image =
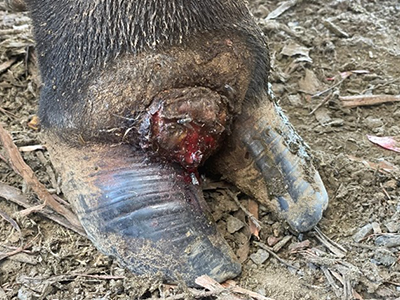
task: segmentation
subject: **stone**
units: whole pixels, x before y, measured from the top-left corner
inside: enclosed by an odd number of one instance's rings
[[[377,246],[394,247],[400,246],[400,235],[384,235],[380,236],[375,239],[375,243]]]
[[[242,228],[243,228],[244,224],[242,221],[235,217],[231,216],[227,219],[227,231],[232,234],[236,232]]]
[[[264,263],[269,257],[269,253],[266,251],[262,249],[259,249],[257,252],[250,255],[250,258],[255,264],[260,265]]]
[[[385,224],[386,229],[387,227],[388,232],[393,233],[398,232],[400,228],[400,223],[397,221],[390,221]]]
[[[366,126],[371,129],[375,129],[383,126],[384,124],[382,120],[378,118],[375,118],[371,116],[368,116],[364,121],[365,126]]]
[[[378,222],[375,222],[371,223],[374,235],[375,234],[381,234],[382,232],[380,225]]]
[[[376,264],[378,264],[386,266],[390,266],[396,262],[397,260],[397,258],[393,253],[386,249],[382,248],[378,248],[375,252],[374,259],[373,259]]]
[[[359,242],[364,239],[367,235],[371,234],[373,230],[373,226],[371,224],[367,224],[361,228],[353,235],[353,239],[355,242]]]

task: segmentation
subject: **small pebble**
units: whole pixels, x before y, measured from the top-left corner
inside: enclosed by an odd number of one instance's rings
[[[1,288],[0,289],[0,299],[8,299],[6,294],[4,290]]]
[[[377,249],[374,256],[374,260],[376,264],[380,264],[386,266],[390,266],[396,262],[397,261],[397,257],[391,252],[389,250],[382,248],[378,248],[380,249]]]
[[[30,290],[23,286],[18,290],[18,294],[17,296],[19,300],[29,300],[33,299],[33,294]]]
[[[375,118],[371,116],[369,116],[364,120],[364,124],[369,128],[371,129],[375,129],[383,126],[384,125],[383,121],[379,118]]]
[[[396,135],[400,134],[400,127],[398,126],[391,126],[393,127],[389,128],[387,132],[388,132],[388,135]]]
[[[378,246],[393,247],[400,246],[400,235],[384,235],[377,237],[375,240],[375,244]]]
[[[381,234],[382,232],[380,225],[378,222],[375,222],[371,223],[374,235],[375,234]]]
[[[269,257],[269,253],[266,251],[262,249],[259,249],[257,252],[250,255],[250,258],[255,264],[260,265],[264,263]]]
[[[400,227],[400,223],[397,221],[391,221],[385,224],[386,229],[387,228],[390,233],[394,233],[399,231]]]
[[[356,242],[360,242],[362,240],[368,235],[372,233],[373,228],[371,224],[367,224],[358,230],[353,236],[353,240]]]
[[[398,182],[394,179],[392,179],[388,181],[383,184],[383,186],[386,190],[391,191],[396,190],[398,185]]]
[[[290,103],[293,107],[304,107],[304,103],[302,101],[300,96],[298,95],[300,94],[296,94],[294,95],[288,95],[288,99]]]
[[[232,234],[233,233],[234,233],[241,229],[244,225],[244,223],[240,220],[232,216],[230,216],[227,220],[227,231]]]
[[[266,289],[263,287],[259,288],[255,291],[262,296],[264,296],[265,298],[266,294]]]

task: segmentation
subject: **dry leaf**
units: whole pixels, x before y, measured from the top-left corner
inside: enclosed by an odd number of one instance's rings
[[[28,122],[27,126],[34,130],[39,130],[40,126],[40,120],[38,116],[36,115],[34,115],[32,119]]]
[[[400,153],[400,136],[393,136],[381,137],[369,135],[367,135],[367,137],[371,142],[380,146],[385,149],[393,151],[398,152]]]
[[[258,221],[259,217],[259,207],[257,202],[253,200],[249,199],[251,200],[248,200],[248,210]],[[249,218],[248,223],[249,221],[249,228],[252,235],[254,235],[259,241],[259,231],[260,231],[256,224]]]

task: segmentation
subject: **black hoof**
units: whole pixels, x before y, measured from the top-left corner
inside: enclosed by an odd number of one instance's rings
[[[173,283],[181,279],[192,287],[196,278],[205,274],[220,282],[237,276],[241,271],[241,267],[232,251],[222,236],[217,232],[215,224],[208,210],[199,185],[192,185],[192,178],[178,165],[154,161],[146,156],[139,150],[133,151],[131,146],[123,145],[112,147],[100,146],[86,147],[79,149],[65,147],[53,141],[50,146],[53,159],[64,178],[64,191],[73,202],[77,214],[89,237],[96,247],[106,254],[114,257],[123,265],[137,275],[161,276],[165,281]]]
[[[261,202],[265,203],[278,215],[285,219],[295,231],[304,232],[313,228],[321,219],[324,211],[328,204],[328,196],[318,172],[312,164],[312,158],[307,147],[301,138],[295,131],[279,107],[265,96],[260,106],[244,112],[237,120],[230,140],[228,150],[215,160],[220,172],[235,183],[247,193],[253,195]],[[237,170],[229,173],[228,170]]]

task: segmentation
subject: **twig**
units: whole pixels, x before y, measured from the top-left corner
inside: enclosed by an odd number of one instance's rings
[[[223,191],[228,194],[240,208],[253,223],[257,228],[259,230],[263,229],[262,228],[262,226],[257,218],[254,217],[240,202],[235,194],[229,190]]]
[[[76,273],[72,273],[71,276],[84,277],[92,278],[96,279],[105,280],[113,280],[124,279],[127,277],[123,276],[107,275],[96,275],[90,274]]]
[[[14,220],[4,212],[0,211],[0,216],[5,220],[11,224],[14,229],[16,229],[21,235],[21,230],[17,222]]]
[[[73,225],[79,228],[80,224],[76,216],[69,210],[55,201],[51,195],[46,189],[39,181],[32,170],[24,161],[21,155],[16,146],[13,142],[11,137],[5,129],[0,125],[0,140],[4,147],[8,161],[13,170],[22,177],[33,190],[37,195],[43,202],[44,204],[48,205],[65,218]]]
[[[380,185],[380,186],[382,190],[386,196],[388,200],[392,200],[391,196],[389,194],[382,184],[381,182]]]
[[[292,238],[292,236],[290,235],[288,235],[286,236],[272,247],[272,250],[276,253],[280,251]]]
[[[21,206],[27,209],[35,206],[30,204],[26,196],[21,193],[19,189],[10,186],[0,182],[0,196]],[[82,236],[87,237],[85,232],[81,226],[76,226],[72,224],[62,216],[55,214],[51,209],[45,208],[37,212],[64,227],[74,231]]]
[[[221,299],[232,300],[238,300],[243,299],[234,295],[234,293],[248,296],[257,300],[273,300],[273,299],[265,297],[259,294],[239,287],[230,285],[226,288],[213,279],[206,275],[204,275],[196,278],[195,283],[213,292],[220,294],[226,291],[227,295],[220,296],[223,298]]]
[[[308,114],[310,115],[314,114],[318,109],[330,100],[333,94],[332,92],[326,96],[310,113]]]
[[[259,215],[258,213],[259,207],[257,202],[251,199],[249,199],[248,202],[248,210],[256,219],[257,220],[259,219]],[[259,240],[260,240],[259,235],[260,228],[257,227],[261,225],[259,223],[258,226],[253,222],[251,218],[248,219],[249,225],[250,233],[254,236]]]
[[[37,239],[40,233],[39,233],[30,241],[23,246],[21,247],[19,247],[14,250],[10,252],[4,253],[0,253],[0,261],[6,258],[17,254],[21,252],[23,252],[27,249],[31,247],[33,242]]]
[[[352,73],[348,73],[350,74],[348,75],[343,78],[337,83],[330,87],[325,90],[324,90],[313,95],[311,98],[314,98],[319,97],[324,94],[330,91],[343,83]]]
[[[355,96],[339,96],[339,101],[340,99],[343,103],[343,107],[347,107],[352,108],[362,106],[374,105],[391,102],[395,102],[400,101],[400,95],[357,95]]]
[[[287,266],[288,267],[292,268],[296,270],[298,270],[300,269],[292,265],[285,260],[280,257],[274,252],[272,248],[268,247],[266,244],[259,242],[254,242],[255,244],[268,252],[273,256],[279,261],[283,264]]]
[[[190,296],[194,298],[195,299],[201,299],[209,297],[218,296],[218,293],[212,291],[206,292],[208,291],[199,291],[194,289],[190,289]],[[180,294],[173,295],[161,298],[164,300],[184,300],[188,298],[188,295],[184,293],[180,293]],[[153,298],[154,297],[147,299],[149,300],[160,300],[160,298],[159,297]]]
[[[282,2],[280,6],[268,14],[268,15],[265,19],[265,20],[269,20],[274,19],[278,17],[286,11],[297,4],[301,3],[303,1],[301,0],[289,0],[289,1]]]
[[[349,34],[347,33],[337,25],[332,22],[331,20],[327,19],[323,21],[323,23],[326,28],[339,37],[348,38],[349,38]]]

